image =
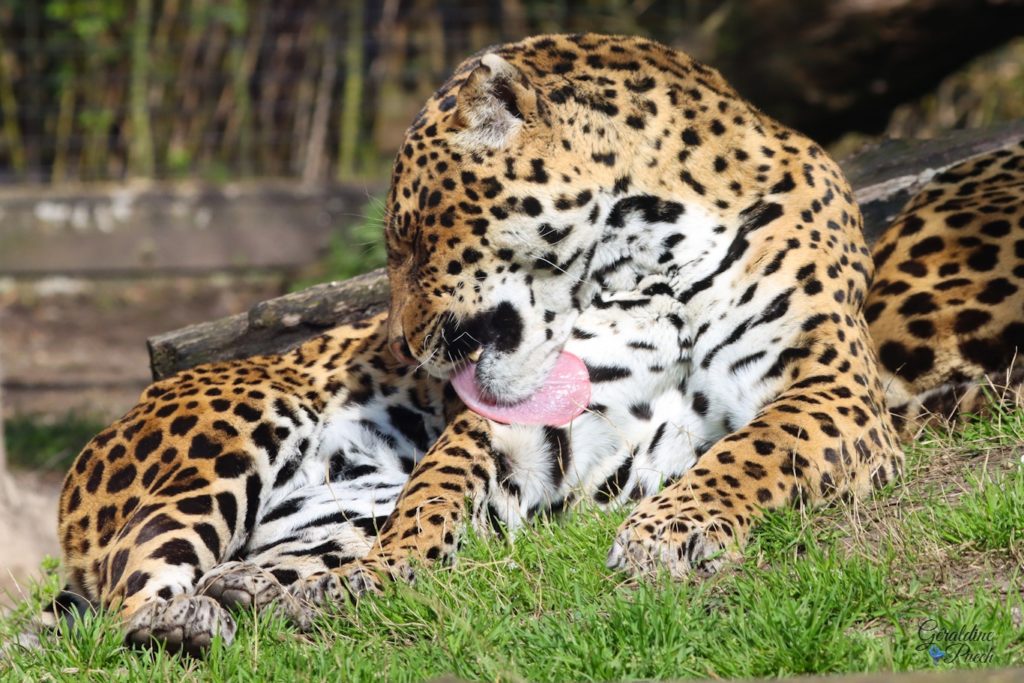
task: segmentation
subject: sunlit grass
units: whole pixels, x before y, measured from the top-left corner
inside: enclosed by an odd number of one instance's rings
[[[1024,507],[1024,472],[1018,457],[1006,449],[1016,447],[1021,420],[1016,414],[968,426],[959,437],[935,432],[913,450],[910,481],[893,485],[867,502],[812,511],[789,510],[770,515],[754,534],[741,564],[704,581],[635,583],[603,567],[608,545],[624,513],[580,509],[559,520],[540,519],[520,532],[514,542],[470,536],[454,569],[419,572],[416,586],[393,585],[382,595],[316,621],[313,631],[302,634],[273,616],[240,614],[238,636],[230,649],[217,644],[204,662],[161,653],[149,656],[124,649],[112,617],[92,619],[70,635],[46,641],[42,651],[18,652],[0,671],[4,681],[85,678],[108,680],[362,680],[419,681],[449,673],[471,680],[590,681],[717,677],[728,678],[867,671],[1017,665],[1024,663],[1020,592],[990,590],[989,579],[1019,585],[1018,545]],[[990,634],[990,640],[972,646],[975,660],[957,654],[956,643],[943,644],[945,659],[934,665],[918,630],[926,623],[952,631],[975,628]],[[962,463],[933,486],[921,482],[959,457]],[[958,570],[956,585],[945,577]]]

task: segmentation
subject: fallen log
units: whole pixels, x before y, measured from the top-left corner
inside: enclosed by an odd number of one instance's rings
[[[284,351],[328,329],[372,315],[385,309],[388,293],[388,284],[383,270],[379,269],[344,281],[319,284],[301,291],[258,303],[247,312],[208,322],[197,324],[151,337],[147,341],[153,378],[160,379],[203,363]]]
[[[257,354],[282,352],[327,329],[368,316],[385,309],[388,293],[387,281],[381,269],[346,281],[321,284],[302,291],[259,303],[246,313],[191,326],[152,337],[148,341],[153,379],[160,379],[202,363],[241,358]],[[988,129],[952,133],[940,139],[921,141],[888,141],[848,159],[842,164],[855,190],[855,195],[865,217],[865,236],[870,245],[874,242],[908,199],[941,170],[967,158],[1006,146],[1024,138],[1024,120]]]
[[[1024,139],[1024,119],[984,129],[956,131],[935,139],[923,140],[888,140],[842,161],[841,165],[854,190],[855,197],[864,216],[864,235],[869,245],[873,245],[906,202],[939,172],[968,158],[1008,146]]]

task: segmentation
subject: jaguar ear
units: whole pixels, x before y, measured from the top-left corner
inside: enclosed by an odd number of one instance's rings
[[[535,112],[537,104],[536,95],[521,71],[497,54],[489,53],[480,58],[480,64],[470,74],[461,87],[457,98],[456,113],[463,130],[458,134],[460,144],[470,148],[502,149],[508,146],[525,121]]]

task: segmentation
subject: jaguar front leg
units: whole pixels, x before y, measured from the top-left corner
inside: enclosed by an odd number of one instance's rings
[[[487,496],[495,484],[496,468],[492,450],[490,428],[487,420],[463,407],[459,409],[442,434],[416,466],[369,552],[359,561],[352,565],[311,576],[297,583],[292,591],[300,598],[316,605],[325,605],[382,589],[382,580],[393,579],[412,581],[414,565],[449,561],[467,524],[467,501],[470,519],[480,519]]]
[[[608,567],[650,576],[663,569],[678,580],[692,573],[711,574],[739,556],[754,522],[766,511],[792,504],[819,504],[841,497],[858,496],[891,480],[902,472],[903,454],[897,444],[878,381],[873,355],[860,334],[856,356],[837,357],[834,344],[815,344],[805,361],[788,367],[789,385],[777,398],[764,407],[749,424],[719,441],[700,458],[693,469],[661,492],[641,502],[619,530],[607,560]]]

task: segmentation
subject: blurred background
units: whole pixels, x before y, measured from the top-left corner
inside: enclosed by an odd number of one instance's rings
[[[0,588],[17,593],[17,580],[55,549],[55,496],[63,470],[90,436],[130,407],[150,377],[145,342],[148,335],[247,310],[255,302],[323,280],[345,278],[383,264],[378,222],[391,159],[418,107],[461,59],[488,45],[542,32],[595,31],[646,35],[687,51],[720,70],[761,109],[821,141],[840,159],[887,137],[933,137],[951,129],[981,127],[1024,117],[1024,0],[308,0],[0,0],[0,389],[9,479],[0,479]]]

